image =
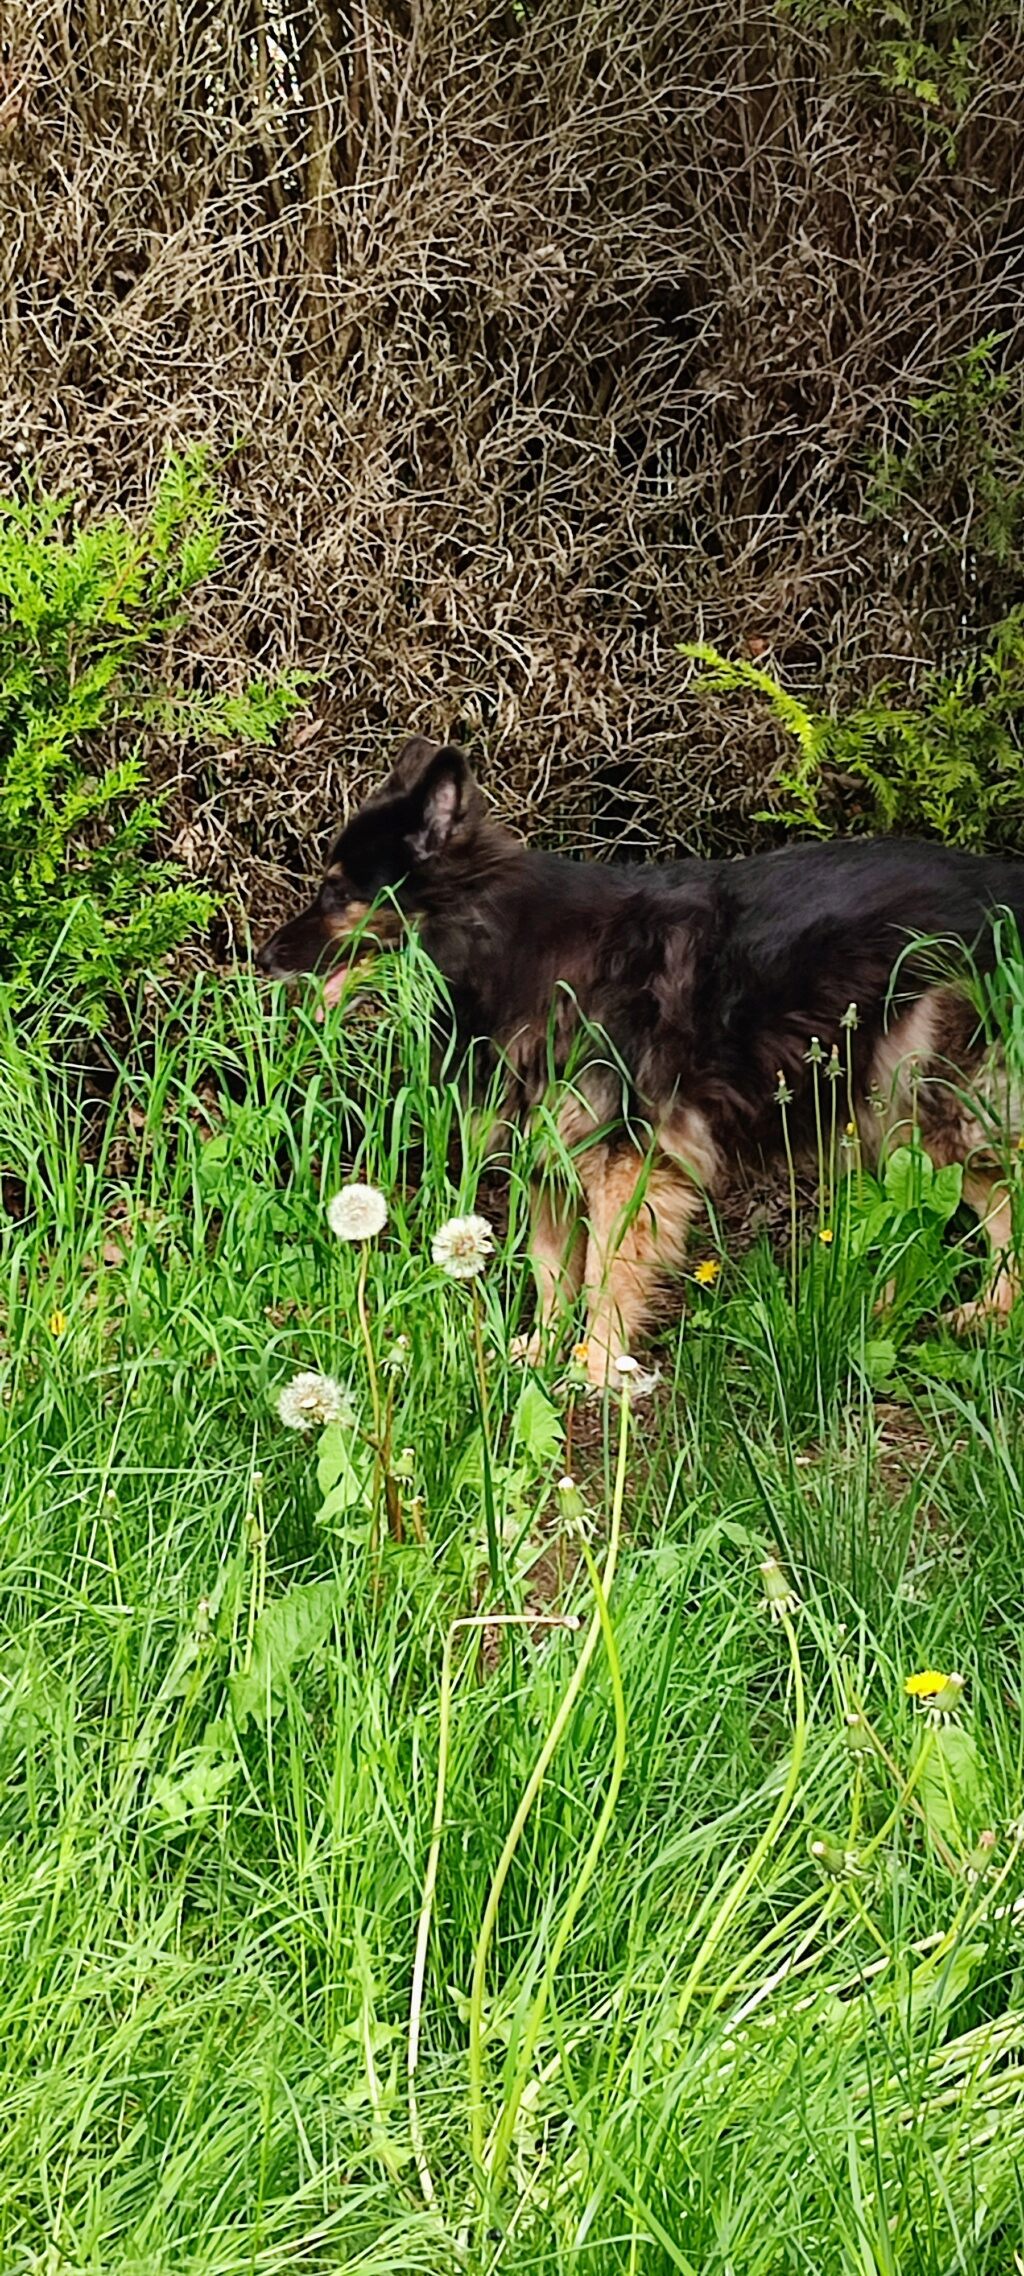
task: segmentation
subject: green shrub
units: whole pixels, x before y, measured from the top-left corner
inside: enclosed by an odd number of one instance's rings
[[[765,699],[798,750],[794,764],[779,768],[769,809],[757,816],[814,834],[873,830],[930,835],[964,846],[1018,846],[1024,826],[1024,758],[1020,732],[1024,714],[1024,610],[1014,610],[993,629],[973,657],[954,673],[934,668],[923,675],[914,701],[898,701],[891,687],[881,685],[862,703],[837,716],[812,712],[769,671],[741,660],[730,660],[707,644],[691,644],[684,650],[704,667],[703,684],[720,691],[753,691]],[[858,791],[851,810],[851,779]]]
[[[147,782],[145,735],[158,729],[164,737],[266,740],[300,699],[297,681],[251,685],[239,696],[201,695],[166,684],[164,663],[189,593],[218,567],[223,514],[200,449],[169,460],[148,513],[137,528],[115,513],[91,527],[78,526],[70,500],[51,497],[0,500],[0,978],[27,992],[52,960],[62,994],[98,1023],[110,992],[153,964],[210,914],[213,900],[152,851],[161,802]]]

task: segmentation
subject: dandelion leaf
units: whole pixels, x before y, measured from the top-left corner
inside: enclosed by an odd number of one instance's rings
[[[986,1804],[982,1768],[973,1736],[955,1722],[921,1735],[920,1752],[925,1757],[915,1790],[929,1829],[955,1850],[966,1850],[985,1825],[991,1813]]]
[[[230,1678],[229,1693],[236,1724],[243,1725],[249,1716],[276,1715],[283,1705],[290,1679],[312,1656],[330,1632],[338,1602],[337,1584],[331,1580],[292,1584],[285,1594],[267,1606],[256,1623],[250,1665]]]
[[[514,1413],[513,1430],[515,1444],[540,1467],[556,1457],[564,1442],[564,1430],[557,1411],[538,1383],[528,1378],[520,1392]]]

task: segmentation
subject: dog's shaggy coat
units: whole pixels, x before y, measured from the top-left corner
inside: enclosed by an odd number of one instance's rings
[[[734,861],[686,860],[649,868],[582,863],[530,849],[492,817],[462,753],[417,737],[405,747],[384,787],[357,812],[335,843],[315,901],[264,945],[259,964],[277,979],[318,972],[335,997],[343,984],[345,946],[354,934],[392,943],[411,925],[447,981],[461,1038],[485,1043],[507,1072],[507,1110],[524,1118],[561,1081],[558,1125],[579,1177],[574,1185],[539,1175],[533,1194],[531,1250],[540,1293],[535,1349],[585,1290],[590,1374],[599,1383],[646,1325],[658,1279],[681,1261],[700,1195],[719,1192],[732,1164],[777,1153],[782,1132],[780,1085],[793,1146],[813,1139],[815,1038],[827,1060],[838,1049],[844,1118],[852,1108],[868,1156],[914,1124],[934,1162],[963,1161],[965,1195],[989,1233],[994,1271],[973,1316],[1008,1310],[1016,1292],[1009,1203],[981,1096],[994,1076],[968,993],[939,973],[934,943],[982,968],[993,955],[992,915],[1003,908],[1024,925],[1024,864],[904,840],[811,843]]]

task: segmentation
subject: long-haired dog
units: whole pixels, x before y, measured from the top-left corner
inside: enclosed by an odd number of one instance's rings
[[[986,1229],[993,1259],[987,1292],[959,1318],[1008,1312],[1016,1293],[1009,1194],[977,1087],[991,1072],[975,1006],[920,944],[926,939],[992,963],[994,913],[1004,908],[1024,924],[1024,864],[911,841],[814,842],[735,860],[688,859],[655,867],[594,865],[530,849],[494,818],[460,750],[417,737],[405,745],[388,779],[341,831],[314,902],[264,944],[258,963],[273,978],[321,974],[328,1000],[341,994],[353,935],[391,944],[412,926],[446,981],[462,1039],[485,1043],[507,1072],[507,1111],[526,1121],[560,1076],[559,1132],[578,1172],[573,1191],[541,1173],[532,1192],[531,1252],[539,1293],[536,1349],[585,1291],[590,1375],[600,1383],[648,1322],[659,1279],[681,1263],[699,1198],[720,1192],[731,1166],[777,1154],[784,1118],[794,1148],[814,1138],[814,1048],[839,1046],[844,1117],[852,1111],[869,1157],[914,1126],[934,1164],[964,1163],[964,1195]]]

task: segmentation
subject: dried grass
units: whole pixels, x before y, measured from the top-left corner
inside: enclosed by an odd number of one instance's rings
[[[139,502],[169,445],[207,436],[224,455],[231,510],[226,569],[189,636],[196,681],[223,684],[290,661],[324,674],[311,714],[276,753],[178,760],[173,805],[179,852],[263,918],[313,859],[327,822],[363,789],[395,734],[450,728],[475,742],[493,795],[516,819],[585,848],[741,845],[777,752],[773,728],[697,698],[676,644],[694,636],[777,660],[826,694],[954,648],[972,617],[995,605],[964,538],[911,513],[904,528],[864,520],[870,452],[907,437],[907,405],[982,333],[1002,332],[1008,368],[1018,360],[1024,50],[1013,8],[931,10],[970,25],[970,69],[959,111],[883,87],[871,64],[872,9],[652,0],[473,4],[473,0],[310,0],[282,9],[258,0],[8,0],[6,61],[0,67],[1,476],[73,487],[92,509]]]

